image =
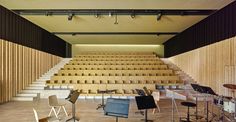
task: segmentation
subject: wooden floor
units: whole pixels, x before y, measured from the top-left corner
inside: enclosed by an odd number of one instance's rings
[[[34,122],[34,117],[32,109],[33,107],[38,111],[39,117],[39,118],[46,117],[50,111],[50,107],[48,105],[48,101],[45,99],[41,99],[38,103],[28,102],[11,102],[4,104],[0,105],[0,122]],[[102,101],[100,100],[82,100],[80,98],[76,104],[77,113],[75,114],[80,118],[80,122],[115,122],[115,118],[114,117],[110,117],[104,116],[103,110],[102,109],[98,110],[96,110],[97,105]],[[149,110],[148,117],[150,119],[154,120],[154,122],[171,122],[171,113],[172,109],[171,104],[171,100],[169,99],[164,99],[159,102],[160,107],[162,112],[153,114],[151,110]],[[145,117],[139,114],[135,114],[136,111],[138,111],[137,109],[135,100],[131,100],[130,106],[129,117],[130,118],[121,118],[120,117],[119,122],[141,122],[140,120]],[[181,106],[179,101],[177,99],[177,103],[180,116],[186,116],[186,108]],[[71,104],[64,100],[60,100],[66,103],[66,109],[70,114],[71,112]],[[179,116],[175,115],[176,122],[179,120]],[[60,114],[62,120],[60,121],[64,121],[63,117],[63,113]],[[192,113],[196,110],[195,109],[191,109],[191,113]]]

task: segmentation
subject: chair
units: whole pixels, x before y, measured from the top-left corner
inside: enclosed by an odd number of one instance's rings
[[[160,92],[158,91],[153,91],[151,95],[152,95],[155,101],[158,111],[160,112],[160,108],[158,104],[158,102],[160,99]],[[156,109],[153,109],[153,115],[155,113]]]
[[[43,118],[39,119],[37,111],[33,108],[33,110],[36,122],[49,122],[47,121],[51,119],[48,117]],[[54,119],[54,122],[59,122],[59,120],[55,121]]]
[[[196,104],[191,102],[181,102],[181,106],[182,105],[188,108],[187,111],[187,117],[185,118],[180,118],[180,122],[191,122],[190,117],[190,112],[189,108],[192,107],[196,107]]]
[[[49,105],[51,108],[50,112],[48,116],[51,116],[51,114],[53,111],[57,119],[58,117],[58,116],[60,112],[60,111],[62,107],[67,117],[68,115],[68,114],[65,109],[65,104],[61,104],[59,103],[57,98],[56,95],[53,95],[49,96]],[[59,107],[58,111],[56,113],[56,111],[55,107],[56,108]]]
[[[45,118],[39,119],[38,116],[37,112],[33,107],[33,110],[36,122],[47,122],[47,118]]]

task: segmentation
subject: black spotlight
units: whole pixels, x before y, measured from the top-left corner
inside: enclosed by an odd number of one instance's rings
[[[68,21],[71,21],[73,18],[74,14],[73,13],[69,13],[68,16]]]
[[[162,15],[163,14],[159,13],[157,15],[157,21],[159,21],[161,19]]]
[[[135,13],[132,13],[131,16],[132,19],[136,18],[135,17]]]

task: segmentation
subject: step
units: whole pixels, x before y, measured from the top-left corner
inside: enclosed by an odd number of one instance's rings
[[[44,90],[44,87],[32,86],[24,88],[27,90]]]
[[[16,97],[37,97],[37,94],[35,93],[20,93],[22,94],[17,94]]]
[[[41,93],[43,91],[41,90],[31,90],[25,89],[27,90],[23,90],[19,93]]]
[[[13,97],[12,101],[33,101],[33,97]]]
[[[51,78],[51,76],[47,76],[46,78],[46,76],[42,76],[41,78],[40,76],[40,79],[44,79]]]
[[[43,79],[38,79],[34,82],[45,82],[47,80]]]
[[[31,86],[34,87],[45,87],[47,85],[39,83],[38,83],[34,83],[29,85],[31,88]]]
[[[45,84],[46,82],[46,80],[42,81],[36,81],[31,84]]]

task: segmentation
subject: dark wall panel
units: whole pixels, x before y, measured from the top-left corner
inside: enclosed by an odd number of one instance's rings
[[[165,49],[165,57],[169,57],[183,53],[204,46],[223,40],[229,38],[236,36],[236,1],[232,3],[203,20],[174,37],[170,39],[164,43]]]
[[[0,39],[5,39],[3,40],[9,41],[25,46],[32,48],[62,57],[69,57],[72,55],[68,55],[67,50],[68,52],[68,46],[70,50],[71,45],[58,37],[43,29],[20,16],[7,9],[0,5]]]

